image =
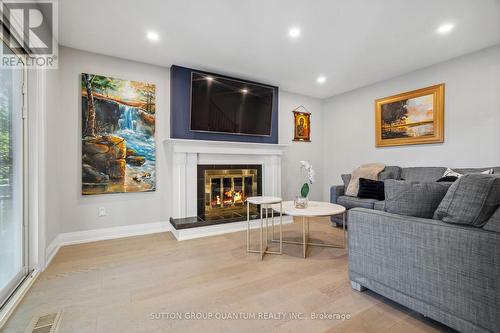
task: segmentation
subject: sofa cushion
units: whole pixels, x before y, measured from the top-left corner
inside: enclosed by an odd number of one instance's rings
[[[432,218],[435,210],[439,205],[441,201],[448,191],[449,184],[445,183],[429,182],[424,183],[393,180],[385,180],[385,211],[396,214],[410,216],[426,218]]]
[[[378,201],[379,200],[371,199],[365,199],[356,197],[346,196],[340,196],[337,201],[338,204],[343,206],[347,209],[356,208],[358,207],[363,208],[373,209],[374,205],[374,203]]]
[[[429,182],[434,182],[443,176],[444,172],[446,171],[446,167],[410,167],[406,168],[402,168],[401,175],[402,180],[410,181]]]
[[[401,167],[397,166],[386,166],[384,170],[380,173],[379,172],[378,180],[383,181],[389,179],[400,179],[401,177]]]
[[[359,185],[358,198],[367,198],[379,200],[384,200],[384,181],[379,181],[361,178],[359,180]]]
[[[458,178],[466,174],[475,173],[490,174],[494,174],[494,169],[492,168],[487,169],[483,171],[480,169],[461,169],[455,170],[448,168],[447,169],[443,175],[443,177],[452,176]]]
[[[434,218],[442,221],[448,223],[469,225],[479,227],[483,226],[500,205],[500,177],[495,175],[481,174],[468,174],[463,176],[453,183],[434,214]]]
[[[499,168],[495,167],[492,167],[488,168],[457,168],[452,170],[463,175],[465,174],[478,173],[485,173],[490,170],[492,170],[493,171],[488,173],[492,174],[496,174],[500,173],[500,172]]]
[[[378,178],[379,181],[383,181],[387,179],[400,179],[401,177],[401,167],[397,166],[386,166],[384,170],[383,171],[379,173]],[[351,174],[342,174],[341,177],[346,190],[348,186],[351,178]]]
[[[483,229],[500,233],[500,207],[499,207],[483,227]]]
[[[449,176],[444,176],[436,181],[439,182],[448,182],[452,183],[456,181],[459,177],[457,176],[453,176],[447,175]]]
[[[374,210],[383,211],[385,211],[385,201],[379,201],[374,203]]]
[[[341,176],[344,186],[344,190],[346,190],[349,184],[351,178],[351,174],[342,174]]]
[[[364,164],[354,170],[351,174],[351,178],[348,186],[345,191],[346,195],[353,196],[357,196],[359,189],[359,178],[371,179],[372,180],[377,180],[379,173],[383,171],[385,167],[382,163],[370,163],[368,164]]]

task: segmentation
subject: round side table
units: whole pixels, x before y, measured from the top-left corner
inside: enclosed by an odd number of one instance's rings
[[[316,246],[336,248],[345,248],[346,244],[345,229],[345,220],[346,208],[340,205],[324,202],[310,201],[307,207],[302,209],[296,208],[293,201],[285,201],[278,205],[273,205],[272,208],[290,216],[302,217],[303,231],[303,241],[301,242],[286,240],[281,240],[282,243],[303,245],[303,257],[306,258],[307,246]],[[343,215],[343,245],[320,243],[315,243],[309,242],[309,217],[320,217],[333,216],[336,215]]]
[[[261,261],[265,254],[273,254],[282,255],[282,211],[281,207],[282,201],[281,197],[258,196],[253,197],[248,197],[246,201],[247,205],[247,253],[259,253]],[[260,246],[258,250],[254,250],[250,248],[250,204],[256,205],[260,205]],[[271,208],[272,233],[271,241],[279,241],[279,251],[267,251],[269,241],[268,232],[268,216],[269,218],[268,210]],[[274,212],[275,210],[280,212],[279,233],[279,240],[274,240]],[[266,239],[264,244],[264,209],[265,211]],[[271,205],[275,204],[277,207],[273,209]]]

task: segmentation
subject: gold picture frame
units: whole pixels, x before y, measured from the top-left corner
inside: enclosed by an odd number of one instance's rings
[[[376,147],[382,147],[408,145],[438,143],[444,143],[444,92],[445,87],[444,83],[375,100],[375,136]]]
[[[310,136],[311,132],[310,125],[310,113],[306,112],[302,112],[294,110],[293,112],[294,118],[294,137],[293,141],[310,142]]]

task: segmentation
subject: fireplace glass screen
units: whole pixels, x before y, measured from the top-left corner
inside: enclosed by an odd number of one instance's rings
[[[220,211],[241,211],[247,197],[253,196],[257,196],[257,169],[228,169],[224,170],[205,170],[205,214],[215,210]]]

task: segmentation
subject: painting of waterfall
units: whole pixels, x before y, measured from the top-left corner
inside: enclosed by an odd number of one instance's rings
[[[118,79],[92,74],[83,73],[81,79],[82,111],[82,195],[113,193],[138,192],[155,191],[155,115],[156,111],[155,90],[155,85],[146,83]]]

